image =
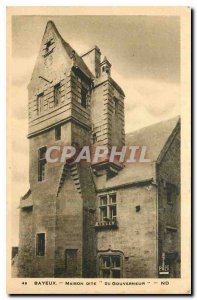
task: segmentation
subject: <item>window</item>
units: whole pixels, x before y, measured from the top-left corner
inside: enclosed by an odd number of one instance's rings
[[[61,140],[61,126],[57,126],[55,129],[55,139],[56,141]]]
[[[119,101],[115,96],[114,98],[114,114],[117,115],[119,110]]]
[[[96,133],[93,133],[92,136],[92,141],[94,145],[97,141],[97,137]]]
[[[37,96],[37,113],[38,115],[42,113],[43,109],[43,101],[44,93],[43,92],[41,93]]]
[[[116,207],[116,194],[108,194],[110,195],[106,195],[100,196],[100,221],[116,221],[117,210]]]
[[[83,87],[81,89],[81,103],[82,107],[87,108],[87,89]]]
[[[60,83],[59,83],[55,85],[54,88],[54,105],[57,106],[60,102],[61,97],[61,93],[60,88],[61,88]]]
[[[175,185],[168,183],[166,184],[167,200],[167,204],[173,206],[176,195],[176,189]]]
[[[66,249],[65,252],[65,270],[67,274],[68,277],[76,277],[77,269],[77,251],[79,250],[75,249]]]
[[[53,52],[53,47],[54,49],[53,45],[54,43],[53,39],[51,39],[45,43],[44,53],[44,57]]]
[[[48,41],[46,44],[46,48],[45,49],[47,54],[49,52],[51,44],[51,41]]]
[[[177,229],[172,227],[167,227],[166,230],[166,235],[165,240],[168,245],[174,245],[177,234]]]
[[[43,147],[39,149],[38,154],[38,181],[43,181],[45,178],[45,168],[46,160],[45,156],[47,148],[45,147]]]
[[[99,266],[100,272],[100,277],[105,278],[120,278],[121,276],[121,256],[119,255],[104,255],[100,256]]]
[[[45,233],[38,233],[36,237],[36,255],[39,256],[44,256],[45,254]]]
[[[140,209],[140,205],[137,205],[136,208],[136,212],[139,212],[141,208]]]

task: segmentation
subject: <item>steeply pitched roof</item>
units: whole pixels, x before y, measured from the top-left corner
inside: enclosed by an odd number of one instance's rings
[[[47,24],[46,29],[47,27],[47,26],[51,26],[61,41],[63,46],[67,53],[70,59],[74,51],[75,54],[75,65],[88,77],[93,78],[93,75],[83,60],[76,52],[62,37],[56,27],[52,20],[47,23]]]
[[[146,158],[150,159],[150,163],[139,163],[141,162],[133,163],[126,163],[124,168],[114,177],[104,182],[98,178],[97,185],[97,190],[103,190],[134,183],[148,181],[153,179],[155,175],[155,163],[158,159],[161,153],[167,145],[169,140],[172,136],[174,131],[178,124],[180,119],[179,117],[175,117],[175,118],[148,126],[149,127],[142,128],[136,131],[126,134],[126,146],[147,146]]]
[[[126,145],[130,146],[131,145],[135,145],[146,146],[147,148],[147,158],[148,158],[152,161],[156,161],[158,158],[163,148],[166,143],[172,132],[176,126],[179,120],[179,119],[178,115],[177,117],[151,125],[147,127],[142,128],[136,131],[126,134]]]

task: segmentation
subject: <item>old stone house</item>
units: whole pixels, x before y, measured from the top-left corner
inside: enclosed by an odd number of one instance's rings
[[[18,264],[20,277],[100,277],[109,278],[160,277],[180,277],[180,119],[176,118],[124,135],[124,92],[111,76],[111,63],[105,58],[101,61],[101,53],[97,45],[81,57],[62,39],[53,22],[48,21],[37,59],[28,88],[29,96],[28,102],[29,120],[29,174],[30,190],[20,199],[20,231]],[[98,143],[109,146],[138,145],[147,145],[147,156],[151,159],[150,163],[120,164],[107,161],[95,164],[81,163],[76,164],[46,163],[45,155],[47,146],[61,143],[63,140],[65,144],[91,145]],[[166,275],[160,271],[167,271]]]

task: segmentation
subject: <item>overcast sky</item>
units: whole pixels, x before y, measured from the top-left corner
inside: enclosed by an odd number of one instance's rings
[[[112,76],[123,89],[126,95],[125,102],[125,128],[127,132],[173,117],[180,114],[180,30],[178,17],[162,16],[48,16],[15,16],[12,20],[12,124],[13,133],[12,146],[14,150],[13,163],[13,187],[12,191],[13,205],[13,244],[18,245],[18,212],[19,198],[28,190],[28,142],[26,138],[27,132],[27,88],[33,69],[47,21],[53,20],[62,37],[75,49],[78,54],[82,54],[95,45],[99,47],[103,56],[106,56],[112,65]]]

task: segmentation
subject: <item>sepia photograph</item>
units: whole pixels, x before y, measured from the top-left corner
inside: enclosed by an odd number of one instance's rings
[[[8,12],[9,29],[8,94],[8,133],[8,177],[11,188],[8,192],[8,263],[9,280],[22,284],[21,289],[32,283],[31,292],[44,280],[50,280],[46,285],[64,286],[76,289],[88,283],[79,280],[91,279],[97,284],[120,286],[125,285],[123,293],[133,293],[128,289],[138,286],[148,289],[151,284],[154,293],[168,293],[158,288],[174,288],[166,287],[172,279],[180,280],[186,277],[183,266],[187,268],[187,287],[184,293],[189,293],[189,278],[190,254],[183,255],[182,251],[189,250],[189,218],[185,223],[183,215],[190,200],[189,183],[183,181],[182,175],[185,157],[181,147],[191,142],[185,138],[190,129],[190,110],[189,85],[185,87],[186,96],[183,100],[182,59],[190,57],[182,51],[181,33],[184,16],[189,29],[190,8],[164,9],[148,8],[144,13],[134,9],[130,11],[114,9],[111,14],[105,8],[99,13],[93,10],[59,8],[54,15],[50,9],[46,15],[43,8],[32,13],[26,8],[11,8]],[[182,196],[182,183],[188,193],[187,198]],[[186,75],[190,68],[185,62]],[[183,230],[187,230],[188,235],[182,235]],[[189,37],[186,49],[190,48]],[[73,290],[68,293],[80,293]]]

